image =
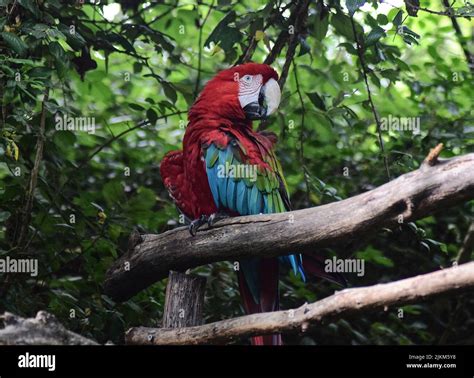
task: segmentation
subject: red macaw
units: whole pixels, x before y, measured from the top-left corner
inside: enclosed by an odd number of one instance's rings
[[[276,71],[266,64],[248,63],[222,71],[209,81],[189,111],[189,123],[184,135],[183,150],[169,152],[162,161],[160,171],[165,186],[181,212],[191,221],[190,231],[193,236],[199,227],[207,222],[211,227],[217,218],[227,215],[233,216],[290,211],[289,195],[280,164],[276,157],[274,149],[277,139],[275,134],[252,131],[252,120],[264,119],[275,112],[279,105],[281,95]],[[305,271],[340,283],[344,282],[342,277],[325,272],[321,260],[300,255],[291,255],[278,258],[257,258],[241,261],[238,273],[239,286],[245,311],[249,313],[274,311],[279,309],[279,261],[288,262],[295,273],[305,279]],[[282,344],[280,335],[253,336],[252,343],[257,345],[270,344]]]

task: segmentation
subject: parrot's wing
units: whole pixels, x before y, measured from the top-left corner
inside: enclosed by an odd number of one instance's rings
[[[236,139],[230,139],[228,145],[222,146],[211,143],[203,148],[208,180],[215,204],[220,211],[228,211],[242,215],[277,213],[286,211],[289,205],[288,194],[280,166],[272,150],[266,150],[257,158],[253,161],[246,154],[245,147]],[[249,288],[257,303],[260,290],[258,277],[260,268],[256,266],[248,266],[243,269]],[[290,262],[295,274],[299,273],[304,277],[300,255],[289,255],[281,258]],[[241,263],[246,264],[257,264],[259,259],[251,259]]]
[[[248,215],[264,213],[275,213],[287,211],[288,196],[277,161],[272,152],[270,156],[261,156],[262,163],[253,161],[246,156],[244,147],[235,139],[231,139],[227,146],[218,146],[212,142],[203,149],[208,180],[214,201],[218,209],[237,213],[241,215]]]

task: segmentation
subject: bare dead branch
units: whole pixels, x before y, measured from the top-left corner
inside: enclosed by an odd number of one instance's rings
[[[266,313],[254,314],[212,323],[206,325],[177,329],[161,329],[141,327],[131,328],[126,334],[126,343],[131,344],[177,345],[225,343],[239,338],[257,335],[287,332],[304,332],[310,328],[329,320],[341,317],[370,311],[385,310],[391,306],[399,306],[427,300],[443,294],[454,294],[474,288],[474,262],[390,283],[376,285],[368,287],[349,289],[338,292],[331,296],[311,304],[306,304],[296,309]]]
[[[444,146],[441,142],[437,146],[430,150],[429,154],[427,156],[424,161],[424,164],[427,164],[431,166],[435,165],[438,161],[438,158]]]

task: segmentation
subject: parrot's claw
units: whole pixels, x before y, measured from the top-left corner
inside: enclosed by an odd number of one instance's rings
[[[218,212],[210,215],[207,222],[209,228],[213,227],[216,222],[220,220],[225,219],[229,217],[229,215],[223,212]]]
[[[191,222],[189,226],[189,231],[192,236],[195,236],[199,228],[205,224],[208,223],[209,217],[208,217],[205,215],[201,215],[200,218],[197,219]]]

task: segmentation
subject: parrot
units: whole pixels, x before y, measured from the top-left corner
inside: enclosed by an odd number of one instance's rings
[[[200,227],[207,223],[209,227],[224,217],[277,213],[291,210],[288,188],[275,150],[277,135],[269,131],[253,131],[253,121],[263,120],[276,112],[280,104],[281,96],[277,72],[269,65],[251,62],[220,71],[206,84],[188,112],[188,124],[184,134],[182,150],[169,151],[164,157],[160,165],[160,173],[165,187],[179,210],[189,221],[189,232],[194,236]],[[306,282],[306,273],[327,279],[345,286],[345,279],[338,273],[325,272],[323,260],[307,254],[290,254],[286,256],[271,258],[250,258],[239,261],[237,272],[239,289],[245,312],[249,314],[279,310],[279,277],[281,266],[286,264],[298,276]],[[250,341],[254,345],[282,345],[281,334],[253,336]]]

